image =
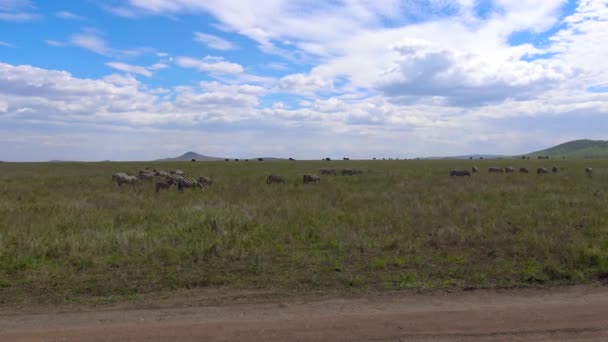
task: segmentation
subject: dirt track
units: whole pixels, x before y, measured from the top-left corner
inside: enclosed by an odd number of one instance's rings
[[[415,340],[430,341],[546,341],[564,340],[585,341],[608,340],[608,287],[576,287],[545,290],[474,291],[461,293],[421,295],[408,293],[396,293],[357,298],[310,301],[298,301],[217,306],[127,310],[105,310],[101,311],[24,313],[0,311],[0,340],[64,341],[169,340],[225,341],[234,340],[284,341],[288,340],[399,341]]]

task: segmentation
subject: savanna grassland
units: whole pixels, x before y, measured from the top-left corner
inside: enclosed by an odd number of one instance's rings
[[[171,163],[0,163],[0,304],[53,303],[105,298],[118,298],[196,288],[258,289],[292,293],[333,291],[337,292],[459,288],[596,282],[608,279],[608,161],[533,160],[435,161],[275,161]],[[181,194],[175,188],[156,194],[151,183],[119,187],[111,181],[111,173],[121,171],[132,173],[143,167],[184,170],[191,176],[212,176],[216,182],[204,191],[188,189]],[[366,174],[358,176],[323,176],[319,184],[301,185],[301,174],[318,172],[321,167],[364,169]],[[488,174],[487,166],[528,166],[530,174]],[[449,168],[468,168],[477,164],[482,171],[469,178],[448,177]],[[289,184],[265,184],[265,177],[272,173],[284,176]],[[538,166],[563,168],[558,174],[538,175],[533,172]],[[584,167],[594,167],[594,177],[585,176]]]

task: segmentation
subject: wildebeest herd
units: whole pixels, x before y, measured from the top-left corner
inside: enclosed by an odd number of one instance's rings
[[[146,168],[138,171],[137,175],[130,175],[123,172],[119,172],[112,174],[112,181],[121,186],[125,184],[133,185],[140,184],[144,181],[148,180],[154,182],[155,192],[166,190],[175,185],[178,190],[182,191],[186,188],[198,189],[203,189],[213,184],[213,178],[206,176],[200,176],[196,178],[192,178],[186,177],[186,173],[181,170],[176,170],[166,171]],[[302,178],[304,184],[317,183],[321,181],[320,175],[305,174]],[[288,183],[284,177],[277,175],[269,175],[266,179],[266,184],[279,183]],[[363,174],[364,170],[344,168],[339,172],[344,176],[353,176]],[[338,172],[334,169],[322,169],[318,172],[323,175],[337,175]]]
[[[470,173],[468,170],[450,170],[450,176],[471,176],[471,174],[479,172],[479,167],[473,166]],[[511,167],[489,167],[488,170],[489,173],[516,173],[516,167],[509,166]],[[550,169],[542,167],[537,168],[536,173],[539,174],[549,174],[550,172],[556,174],[561,170],[555,166]],[[585,167],[585,173],[592,177],[593,169],[589,167]],[[522,167],[518,169],[520,173],[529,173],[529,169]]]

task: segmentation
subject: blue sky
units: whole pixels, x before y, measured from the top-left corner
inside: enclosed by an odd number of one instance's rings
[[[10,147],[0,150],[0,160],[31,161],[58,159],[89,160],[144,160],[176,155],[191,150],[208,155],[235,157],[273,156],[318,159],[325,156],[361,158],[382,157],[408,157],[470,154],[520,154],[578,138],[605,139],[608,119],[608,0],[551,0],[533,1],[505,0],[430,0],[426,1],[370,0],[311,1],[173,0],[78,1],[0,0],[0,143]]]

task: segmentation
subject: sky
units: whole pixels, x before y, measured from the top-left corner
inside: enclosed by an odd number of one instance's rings
[[[608,130],[608,0],[330,0],[0,0],[0,161],[85,160],[147,160],[179,155],[191,150],[209,156],[240,158],[270,156],[299,159],[397,157],[401,158],[477,154],[523,154],[577,138],[606,139]]]

